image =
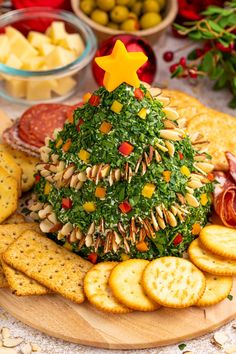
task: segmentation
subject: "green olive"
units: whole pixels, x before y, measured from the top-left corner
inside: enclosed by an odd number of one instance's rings
[[[108,11],[112,10],[115,5],[115,0],[97,0],[97,5],[101,10]]]
[[[162,20],[160,14],[153,12],[148,12],[142,16],[140,20],[140,24],[142,29],[147,29],[155,26],[159,24]]]
[[[117,5],[128,6],[129,0],[116,0],[116,3]]]
[[[109,22],[107,25],[107,27],[112,28],[110,29],[118,30],[119,29],[119,25],[118,24],[113,22]]]
[[[131,7],[132,12],[134,13],[138,16],[140,16],[142,9],[142,2],[138,1]]]
[[[109,21],[108,14],[105,12],[99,9],[97,9],[93,11],[91,15],[91,19],[95,22],[99,24],[104,26],[107,25],[108,21]]]
[[[129,32],[134,31],[136,31],[138,28],[138,23],[136,19],[133,19],[131,18],[126,20],[121,24],[120,28],[121,30]]]
[[[95,3],[94,0],[84,0],[80,2],[80,8],[86,15],[90,15],[92,11],[93,11],[95,7]]]
[[[124,6],[118,5],[114,7],[110,14],[111,20],[116,23],[121,23],[125,21],[128,17],[129,12],[127,8]]]
[[[160,12],[160,6],[158,2],[154,0],[145,0],[143,4],[143,9],[142,7],[143,13],[154,12],[158,12],[156,13]]]

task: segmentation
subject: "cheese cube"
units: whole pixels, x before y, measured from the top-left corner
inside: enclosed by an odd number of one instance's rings
[[[22,62],[15,54],[11,53],[8,57],[5,63],[8,66],[16,69],[20,69],[22,66]]]
[[[10,46],[8,37],[5,35],[1,34],[0,37],[0,61],[4,63],[7,58],[9,54],[10,50]]]
[[[67,32],[66,31],[64,22],[60,21],[54,21],[48,29],[47,28],[46,35],[50,37],[52,41],[52,43],[56,44],[60,42],[59,41],[63,39],[67,36]]]
[[[40,70],[41,70],[45,63],[45,61],[44,57],[38,56],[34,56],[36,57],[29,57],[24,59],[23,62],[22,69],[27,70],[35,71]]]
[[[50,99],[51,97],[51,91],[56,85],[56,80],[46,80],[42,81],[34,80],[35,81],[30,81],[27,83],[26,92],[26,98],[29,100],[35,100],[35,101],[39,100],[43,100]]]
[[[67,36],[59,42],[60,45],[69,50],[74,50],[77,55],[81,55],[84,50],[84,43],[80,35],[78,34],[67,34]]]
[[[36,48],[40,48],[42,45],[43,44],[50,44],[51,42],[50,38],[44,34],[43,34],[39,32],[34,31],[30,31],[28,35],[28,40],[32,46]]]
[[[39,48],[39,54],[43,56],[46,56],[53,51],[56,47],[53,45],[49,43],[43,43],[39,46],[38,50]]]
[[[7,81],[6,80],[5,87],[8,93],[12,96],[17,98],[21,98],[25,97],[26,93],[26,82],[23,80],[17,80],[16,79]]]
[[[66,94],[70,92],[75,86],[76,85],[76,81],[70,76],[68,77],[62,78],[57,80],[57,84],[56,88],[53,89],[54,92],[61,96]]]
[[[45,62],[49,69],[64,66],[75,60],[76,56],[74,53],[74,52],[67,50],[61,47],[57,46],[51,53],[49,53],[45,59]]]
[[[38,54],[37,50],[35,49],[21,33],[12,27],[7,27],[6,30],[6,35],[8,36],[10,45],[10,52],[14,54],[21,60],[29,56],[34,56]]]

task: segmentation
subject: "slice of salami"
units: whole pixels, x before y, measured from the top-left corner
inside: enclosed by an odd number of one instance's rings
[[[236,156],[234,155],[230,152],[226,152],[225,155],[227,159],[229,166],[229,170],[230,174],[235,182],[236,184]]]
[[[47,136],[52,137],[53,133],[56,128],[62,128],[67,118],[67,113],[71,107],[67,105],[59,104],[41,104],[30,107],[27,111],[26,110],[23,114],[20,120],[19,127],[19,134],[20,138],[26,142],[35,146],[39,147],[44,145],[44,141]]]
[[[236,228],[236,186],[234,182],[231,177],[230,173],[218,172],[214,172],[215,179],[218,183],[215,188],[214,193],[214,207],[216,212],[220,217],[225,226]]]

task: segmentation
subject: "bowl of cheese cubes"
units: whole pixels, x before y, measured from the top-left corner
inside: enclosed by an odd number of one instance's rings
[[[97,45],[96,39],[91,29],[85,24],[70,12],[48,8],[34,8],[20,9],[0,16],[0,97],[13,101],[16,103],[31,104],[43,102],[59,102],[65,100],[76,92],[83,81],[86,68],[91,61],[96,51]]]

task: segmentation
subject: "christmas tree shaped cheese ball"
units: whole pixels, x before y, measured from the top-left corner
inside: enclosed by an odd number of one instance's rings
[[[190,138],[181,127],[183,122],[173,108],[166,106],[167,98],[162,97],[159,90],[140,84],[136,71],[148,59],[141,53],[128,53],[122,42],[117,41],[111,55],[97,59],[97,63],[106,71],[104,85],[94,92],[83,107],[77,108],[71,121],[66,122],[62,131],[55,133],[55,140],[47,140],[45,145],[41,150],[42,163],[38,164],[35,193],[31,207],[31,215],[39,220],[41,229],[57,242],[95,263],[102,260],[123,260],[129,258],[140,258],[151,259],[166,255],[181,256],[206,223],[211,206],[211,196],[213,185],[212,165],[207,154],[196,149],[199,140],[192,145]]]

